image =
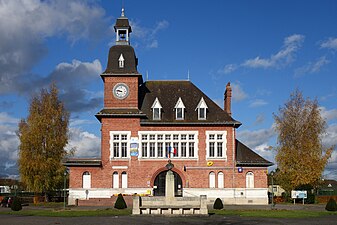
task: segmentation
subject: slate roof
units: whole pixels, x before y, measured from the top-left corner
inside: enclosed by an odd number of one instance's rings
[[[101,118],[104,117],[142,117],[146,117],[146,113],[145,115],[143,112],[138,109],[132,108],[134,109],[127,108],[129,109],[117,108],[107,108],[103,109],[95,115],[98,120],[101,121]]]
[[[82,166],[93,167],[98,167],[102,166],[102,163],[100,158],[69,158],[71,159],[66,159],[63,161],[63,165],[70,167]]]
[[[147,118],[141,118],[141,125],[181,125],[185,124],[189,125],[194,124],[199,125],[203,124],[206,125],[230,125],[238,127],[242,124],[235,120],[230,116],[190,81],[147,81],[141,86],[140,97],[141,104],[140,105],[140,110],[147,115]],[[179,98],[181,98],[185,106],[185,113],[184,120],[176,120],[174,108]],[[208,106],[207,113],[207,120],[198,120],[198,113],[196,109],[202,97]],[[161,120],[153,120],[153,114],[151,107],[157,97],[162,107],[162,113]]]
[[[274,164],[273,163],[265,159],[256,153],[248,147],[242,143],[240,141],[236,140],[236,160],[237,166],[251,166],[260,167],[271,166]]]
[[[127,17],[119,17],[116,21],[116,23],[114,27],[116,33],[117,28],[127,28],[129,29],[129,33],[133,32],[132,31],[132,30]]]
[[[138,70],[137,72],[138,60],[136,57],[135,52],[133,47],[129,45],[115,45],[110,48],[109,53],[107,67],[106,69],[101,76],[112,74],[122,75],[123,74],[128,75],[132,74],[139,75]],[[119,67],[119,58],[122,53],[125,60],[123,69]]]

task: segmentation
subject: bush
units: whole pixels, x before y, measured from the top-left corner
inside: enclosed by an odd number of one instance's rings
[[[22,210],[22,204],[20,198],[16,197],[15,196],[11,205],[11,209],[14,211],[18,211]]]
[[[327,211],[337,211],[337,205],[335,200],[331,198],[330,198],[325,208]]]
[[[214,203],[213,208],[214,209],[223,209],[223,204],[221,199],[219,198],[217,198]]]
[[[125,201],[122,195],[123,194],[119,194],[115,203],[114,208],[120,209],[124,209],[127,208],[126,202]]]

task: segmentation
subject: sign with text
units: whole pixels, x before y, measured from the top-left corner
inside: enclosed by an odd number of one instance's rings
[[[295,190],[291,191],[291,196],[294,200],[295,198],[302,199],[306,199],[307,197],[307,191],[303,190]]]

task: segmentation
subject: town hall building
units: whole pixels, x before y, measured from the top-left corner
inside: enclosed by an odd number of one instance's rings
[[[164,80],[144,81],[137,69],[138,61],[134,49],[130,44],[130,35],[132,31],[129,21],[122,9],[122,15],[117,19],[114,27],[116,34],[116,44],[110,48],[106,70],[101,75],[104,85],[104,106],[95,116],[101,124],[101,158],[83,159],[67,159],[64,164],[69,168],[69,197],[68,204],[73,205],[77,200],[108,199],[120,193],[124,195],[159,196],[165,195],[165,175],[169,168],[174,174],[175,196],[193,197],[202,195],[206,195],[209,203],[220,197],[225,204],[268,204],[267,167],[273,165],[236,139],[236,129],[241,126],[240,122],[234,119],[231,110],[232,89],[229,82],[225,87],[224,100],[224,109],[221,108],[189,80]]]

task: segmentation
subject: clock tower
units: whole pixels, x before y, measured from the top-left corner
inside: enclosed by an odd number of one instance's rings
[[[128,18],[124,14],[124,9],[122,9],[122,14],[116,21],[114,28],[116,33],[116,44],[110,48],[106,70],[101,74],[104,84],[104,109],[117,109],[125,111],[129,110],[134,110],[139,108],[138,104],[139,86],[143,82],[141,74],[137,71],[138,60],[135,54],[134,48],[130,44],[130,34],[132,31]]]

